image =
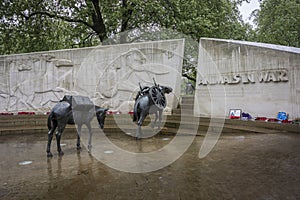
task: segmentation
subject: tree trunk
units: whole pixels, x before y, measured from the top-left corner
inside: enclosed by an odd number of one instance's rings
[[[99,38],[102,43],[107,37],[106,26],[105,26],[101,12],[100,6],[99,4],[99,0],[92,0],[93,8],[94,12],[92,14],[93,26],[93,30],[95,31]]]

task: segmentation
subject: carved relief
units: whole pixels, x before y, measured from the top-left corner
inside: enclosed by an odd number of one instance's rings
[[[182,57],[180,54],[184,43],[182,39],[174,41],[132,44],[116,46],[85,49],[58,51],[53,51],[45,53],[35,53],[6,56],[1,56],[0,69],[1,67],[0,78],[0,109],[2,110],[14,112],[22,110],[39,111],[43,112],[48,111],[53,105],[56,102],[66,94],[79,94],[89,96],[98,105],[105,105],[113,110],[117,110],[132,109],[133,99],[139,83],[153,85],[153,77],[160,83],[173,81],[171,87],[176,83],[174,70],[181,72],[181,63],[177,57]],[[94,54],[85,62],[86,58],[81,55],[88,55],[95,50]],[[70,61],[69,57],[75,59]]]
[[[52,59],[48,61],[53,62],[56,67],[73,67],[74,64],[73,63],[71,60],[63,59]]]
[[[106,66],[102,75],[99,79],[96,90],[102,98],[102,106],[109,106],[113,110],[122,111],[127,107],[126,111],[132,109],[133,99],[132,95],[134,94],[138,82],[147,82],[151,84],[153,78],[156,78],[156,76],[169,74],[170,70],[165,68],[162,64],[158,63],[151,63],[151,61],[146,54],[141,49],[133,48],[128,51],[122,54]],[[159,50],[154,49],[155,52]]]
[[[72,68],[64,68],[71,65],[72,61],[65,59],[55,59],[54,56],[46,54],[39,54],[41,55],[21,56],[15,56],[9,57],[3,62],[3,66],[7,69],[0,77],[1,81],[1,88],[7,88],[7,90],[0,90],[0,98],[3,103],[0,108],[1,110],[12,111],[28,110],[41,111],[48,111],[52,106],[53,102],[57,102],[65,93],[70,91],[72,88],[62,85],[63,81],[72,81]],[[61,67],[56,70],[54,69],[57,67]]]
[[[21,64],[17,67],[18,71],[31,71],[32,69],[33,68],[29,66],[24,64]]]

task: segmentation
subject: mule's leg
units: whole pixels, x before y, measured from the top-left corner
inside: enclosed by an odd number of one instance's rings
[[[55,132],[51,129],[48,133],[48,139],[47,148],[46,153],[47,151],[47,157],[53,157],[53,155],[50,150],[51,146],[52,139],[53,137],[53,132]]]
[[[143,122],[146,117],[146,115],[142,113],[141,112],[140,117],[137,124],[138,124],[137,132],[136,135],[136,139],[140,139],[140,136],[142,136],[142,132],[141,127]]]
[[[162,110],[159,110],[158,113],[159,120],[158,125],[158,129],[160,129],[160,127],[162,119]],[[157,113],[156,114],[157,116]]]
[[[47,151],[47,157],[53,157],[53,155],[50,150],[51,146],[52,138],[53,138],[53,134],[57,126],[57,122],[55,121],[53,121],[51,122],[52,126],[48,133],[48,139],[47,148],[46,153]]]
[[[141,125],[138,125],[136,135],[136,140],[142,139],[140,137],[140,135],[142,135],[141,132],[142,132],[141,129]]]
[[[58,125],[58,129],[56,134],[57,146],[58,155],[60,156],[64,155],[63,151],[61,150],[60,139],[61,141],[61,136],[65,128],[66,124],[67,123],[59,123]]]
[[[153,113],[155,114],[155,118],[151,125],[151,128],[155,128],[158,117],[158,116],[157,112]]]
[[[78,124],[78,126],[77,130],[78,128],[77,133],[77,150],[80,150],[81,148],[80,144],[80,140],[81,134],[82,124]]]
[[[92,146],[91,141],[92,143],[92,130],[91,125],[92,124],[88,123],[86,125],[88,129],[89,133],[88,147],[88,151],[91,152]]]

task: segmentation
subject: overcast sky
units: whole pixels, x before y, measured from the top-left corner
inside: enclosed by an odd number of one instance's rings
[[[246,22],[250,22],[252,25],[252,20],[249,20],[250,15],[253,10],[258,9],[259,9],[259,3],[258,1],[260,0],[250,0],[250,3],[243,2],[241,7],[239,8],[242,15],[244,21]]]

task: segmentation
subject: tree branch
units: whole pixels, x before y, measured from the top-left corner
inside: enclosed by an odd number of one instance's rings
[[[133,12],[132,8],[129,8],[128,5],[127,0],[122,0],[122,7],[124,10],[123,14],[122,12],[122,17],[121,32],[126,31],[128,26],[128,23],[131,17]]]
[[[185,73],[183,73],[182,76],[187,78],[188,79],[193,81],[196,82],[196,79],[190,76],[189,76]]]
[[[86,26],[94,30],[95,32],[93,25],[90,24],[85,21],[84,21],[80,19],[76,19],[70,18],[64,16],[60,16],[55,14],[50,14],[52,13],[41,11],[36,12],[30,13],[27,17],[25,14],[21,14],[26,18],[24,19],[28,20],[32,17],[36,15],[42,15],[52,18],[60,19],[67,22],[71,22],[84,24]]]

